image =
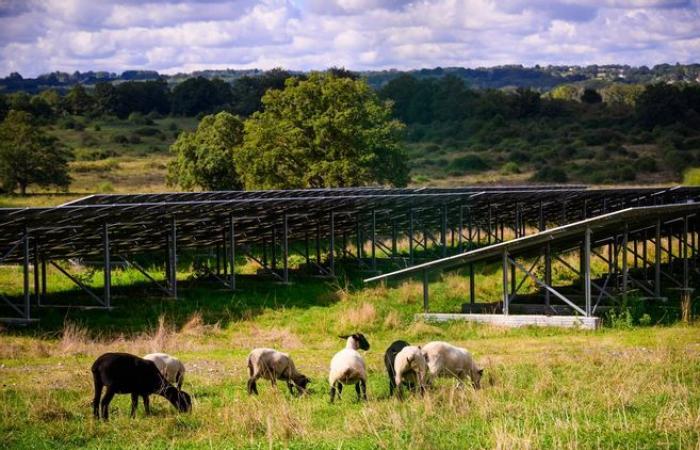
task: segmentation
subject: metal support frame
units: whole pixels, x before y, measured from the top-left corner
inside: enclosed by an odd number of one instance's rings
[[[228,246],[229,252],[228,256],[229,258],[230,272],[229,276],[228,285],[231,290],[236,290],[235,257],[236,259],[235,244],[235,223],[233,215],[229,215],[228,220]]]

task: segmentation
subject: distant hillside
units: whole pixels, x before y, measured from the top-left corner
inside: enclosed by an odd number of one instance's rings
[[[646,84],[661,82],[700,82],[700,64],[662,64],[649,68],[645,66],[637,67],[622,65],[554,66],[541,66],[527,67],[515,65],[474,68],[453,67],[443,68],[427,68],[403,71],[399,70],[361,71],[356,73],[365,78],[375,88],[379,88],[388,82],[407,73],[417,78],[440,78],[447,75],[453,75],[465,81],[467,85],[476,88],[486,88],[525,87],[541,90],[548,90],[559,85],[581,82],[588,82],[594,84],[602,82],[616,82]],[[228,82],[244,77],[255,77],[265,75],[268,71],[256,69],[236,70],[232,69],[199,71],[169,75],[147,70],[128,70],[120,74],[101,71],[75,72],[71,74],[63,72],[54,72],[34,78],[25,78],[15,72],[0,80],[0,92],[26,91],[32,93],[47,89],[65,90],[77,84],[90,86],[100,82],[118,83],[128,81],[165,80],[169,85],[177,84],[191,78],[203,77],[209,79],[218,78]],[[292,70],[291,74],[303,74]]]

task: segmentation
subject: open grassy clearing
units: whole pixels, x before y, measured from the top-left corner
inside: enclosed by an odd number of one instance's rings
[[[180,273],[180,300],[162,298],[130,271],[116,270],[114,311],[41,310],[42,320],[37,329],[5,329],[0,336],[0,429],[7,446],[21,448],[88,447],[93,448],[176,447],[459,448],[470,446],[494,448],[697,448],[700,444],[700,325],[683,325],[604,329],[596,332],[552,329],[505,329],[461,323],[433,324],[413,321],[422,304],[420,283],[408,282],[392,287],[360,287],[356,274],[340,284],[316,279],[297,279],[289,286],[243,276],[239,280],[240,292],[230,293],[215,283],[188,281],[188,273]],[[125,351],[140,354],[158,350],[178,355],[189,367],[184,388],[196,398],[192,415],[179,415],[162,398],[154,399],[154,417],[145,417],[141,408],[136,420],[128,419],[129,396],[118,396],[112,404],[112,421],[100,424],[91,419],[92,381],[88,370],[95,357],[106,351]],[[416,344],[438,339],[451,341],[470,349],[488,370],[482,391],[457,388],[450,380],[442,380],[425,398],[389,399],[382,352],[397,337]],[[314,380],[309,398],[291,398],[285,390],[275,391],[263,381],[260,398],[247,397],[245,358],[249,350],[262,345],[290,352],[299,368]],[[356,403],[353,389],[346,389],[341,404],[328,404],[327,366],[333,354],[344,345],[337,335],[357,330],[364,332],[373,347],[365,354],[369,369],[369,403]],[[430,287],[435,309],[456,308],[463,299],[463,278],[449,274]],[[498,274],[483,270],[479,282],[481,299],[498,291]],[[83,296],[50,272],[54,299]],[[7,267],[0,277],[14,286],[17,276]]]

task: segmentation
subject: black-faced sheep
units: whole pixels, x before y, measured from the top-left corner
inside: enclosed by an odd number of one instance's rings
[[[455,377],[461,381],[469,377],[474,387],[479,390],[483,372],[483,368],[478,367],[472,356],[466,349],[454,346],[448,343],[439,341],[435,341],[422,346],[422,352],[428,366],[429,380],[435,377]]]
[[[394,364],[395,359],[397,354],[405,347],[411,345],[407,342],[402,340],[397,340],[390,345],[385,352],[384,357],[384,361],[388,376],[389,380],[389,388],[390,396],[393,395],[396,385],[395,381],[396,375]],[[407,386],[410,388],[412,386]]]
[[[185,371],[185,367],[182,362],[178,359],[165,353],[152,353],[144,356],[143,359],[152,361],[167,380],[179,389],[181,389],[184,379]]]
[[[100,418],[100,408],[103,419],[107,420],[109,416],[109,405],[115,394],[131,394],[131,417],[135,417],[139,395],[143,398],[146,413],[150,414],[149,395],[156,394],[164,397],[181,412],[190,411],[192,403],[189,394],[179,390],[168,382],[152,361],[145,360],[137,356],[125,353],[105,353],[96,359],[91,368],[93,376],[95,393],[93,403],[93,414],[95,418]],[[106,394],[102,398],[102,387],[106,387]]]
[[[262,378],[270,380],[272,385],[276,387],[276,379],[285,380],[290,392],[293,396],[295,386],[299,395],[306,392],[310,379],[298,371],[289,355],[269,348],[256,348],[248,355],[247,362],[249,377],[247,384],[249,394],[258,394],[256,382],[258,378]]]
[[[406,346],[396,355],[394,364],[395,372],[395,385],[397,386],[399,398],[402,398],[402,387],[404,383],[410,385],[417,386],[423,395],[425,387],[425,380],[427,372],[427,364],[419,346]]]
[[[367,400],[366,386],[367,376],[364,360],[357,350],[359,349],[368,350],[370,346],[364,335],[357,333],[349,336],[340,336],[341,339],[347,339],[346,347],[342,350],[334,355],[330,363],[329,382],[331,387],[330,392],[330,401],[333,402],[337,391],[339,399],[342,393],[343,384],[354,384],[358,399],[362,399]]]

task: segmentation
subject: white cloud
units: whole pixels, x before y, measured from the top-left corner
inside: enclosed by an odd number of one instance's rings
[[[0,0],[0,76],[16,70],[29,77],[49,71],[152,69],[167,73],[212,68],[262,68],[319,69],[338,64],[352,69],[405,68],[444,66],[482,66],[498,64],[565,64],[618,63],[650,65],[665,62],[696,62],[700,53],[700,0],[417,0],[235,0],[145,0],[34,0],[27,2]]]

